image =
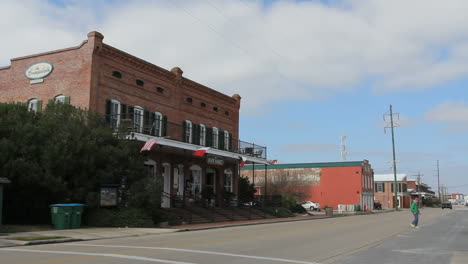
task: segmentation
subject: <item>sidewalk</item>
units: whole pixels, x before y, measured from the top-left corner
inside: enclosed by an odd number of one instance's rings
[[[0,236],[0,247],[5,247],[29,245],[52,243],[59,243],[77,241],[95,240],[104,239],[116,238],[162,234],[167,233],[178,232],[178,229],[152,228],[83,228],[79,229],[55,230],[44,231],[11,233],[9,234]],[[60,239],[55,239],[30,241],[11,240],[7,238],[18,237],[24,237],[26,236],[52,236],[67,237]]]
[[[193,224],[177,226],[172,226],[168,228],[84,228],[78,229],[56,230],[28,232],[20,232],[0,235],[0,247],[7,247],[54,243],[58,243],[93,240],[117,238],[153,235],[177,232],[186,231],[191,231],[242,226],[276,223],[303,221],[330,218],[319,212],[312,215],[299,215],[295,217],[279,218],[264,219],[237,221],[217,222],[199,224]],[[30,241],[11,240],[7,238],[18,237],[24,237],[26,236],[58,236],[67,238]],[[383,213],[387,211],[373,212],[376,213]]]

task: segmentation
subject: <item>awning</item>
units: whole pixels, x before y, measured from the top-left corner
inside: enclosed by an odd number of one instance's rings
[[[164,146],[168,146],[192,151],[196,151],[198,149],[202,147],[200,146],[189,143],[177,141],[162,137],[156,137],[139,133],[133,133],[133,135],[127,137],[130,139],[134,139],[145,142],[151,139],[156,139],[156,144]],[[268,164],[268,160],[243,154],[236,153],[217,149],[211,148],[205,153],[224,157],[238,160],[242,157],[244,157],[247,163],[264,164]]]

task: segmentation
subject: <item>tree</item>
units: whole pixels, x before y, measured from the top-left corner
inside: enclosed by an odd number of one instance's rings
[[[6,222],[23,223],[48,223],[50,218],[48,206],[54,203],[73,202],[86,204],[92,207],[97,205],[97,192],[102,184],[120,184],[124,181],[128,188],[145,179],[144,157],[137,152],[142,143],[133,141],[120,139],[114,136],[113,132],[105,123],[103,118],[97,114],[62,103],[49,102],[43,112],[36,112],[28,111],[25,104],[10,104],[0,103],[0,175],[9,178],[12,183],[5,188],[5,212]]]
[[[246,201],[253,201],[254,195],[257,191],[253,183],[250,183],[249,179],[246,177],[239,177],[238,188],[238,195],[239,199],[241,202]]]

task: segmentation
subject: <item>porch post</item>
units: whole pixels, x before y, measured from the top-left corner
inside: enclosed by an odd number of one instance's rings
[[[266,200],[267,190],[267,164],[264,165],[265,170],[264,185],[264,194]]]

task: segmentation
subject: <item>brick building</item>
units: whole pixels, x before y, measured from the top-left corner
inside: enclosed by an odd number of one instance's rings
[[[242,168],[241,173],[241,177],[248,177],[250,181],[254,183],[259,194],[272,194],[276,192],[285,192],[299,196],[301,201],[311,201],[319,203],[321,207],[328,206],[338,209],[338,204],[359,204],[364,210],[372,210],[374,198],[374,182],[373,171],[369,162],[366,160],[362,161],[315,163],[283,164],[268,165],[266,166],[260,165],[249,165]]]
[[[240,158],[244,157],[248,163],[266,163],[266,148],[239,140],[239,112],[241,99],[239,95],[228,96],[184,77],[182,69],[175,67],[169,71],[103,43],[104,36],[98,32],[90,32],[81,44],[74,47],[11,59],[11,65],[0,69],[0,102],[27,102],[29,110],[40,111],[47,103],[59,101],[96,112],[104,116],[111,127],[116,130],[125,131],[131,138],[145,142],[150,139],[156,139],[156,146],[150,151],[146,165],[149,172],[164,179],[162,207],[170,207],[175,200],[190,201],[198,200],[204,190],[214,193],[216,205],[222,203],[220,198],[223,190],[236,194]],[[191,154],[201,147],[210,147],[205,157],[196,157]]]
[[[431,190],[430,186],[422,182],[418,182],[417,180],[407,180],[408,193],[409,191],[412,200],[416,197],[420,197],[421,201],[422,203],[423,201],[423,204],[426,199],[431,199],[435,198],[435,192]]]
[[[375,201],[381,203],[383,209],[394,208],[394,174],[374,174],[375,188]],[[408,189],[407,174],[397,174],[397,187],[398,185],[397,194],[397,200],[399,208],[410,208],[411,198]]]

